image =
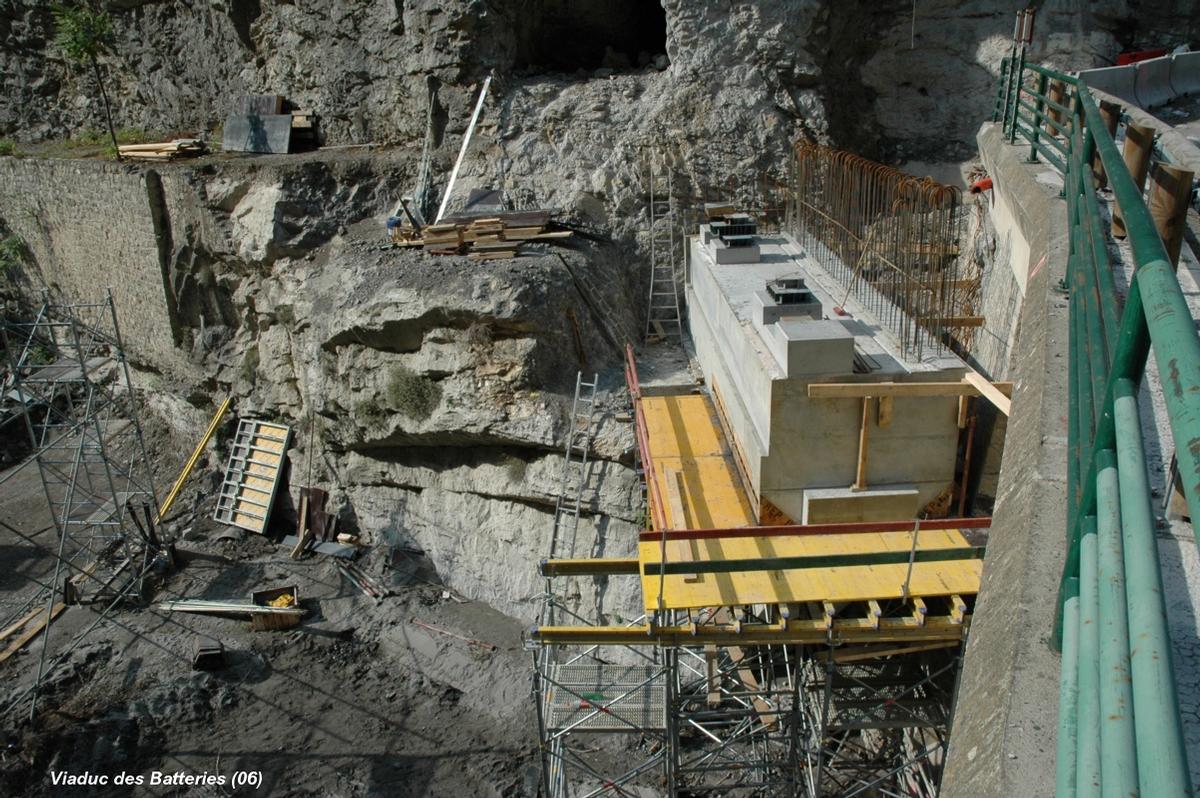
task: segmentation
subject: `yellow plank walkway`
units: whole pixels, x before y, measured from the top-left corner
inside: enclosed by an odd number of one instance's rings
[[[711,401],[705,395],[646,396],[640,399],[654,471],[653,475],[667,529],[728,529],[755,525],[754,515]],[[907,596],[971,595],[978,592],[983,563],[979,559],[916,563],[909,578],[907,564],[869,565],[815,569],[667,575],[662,582],[664,609],[687,609],[816,601],[845,602],[904,598],[907,577]],[[723,538],[668,542],[666,562],[691,562],[907,551],[913,546],[911,531],[766,537]],[[642,577],[644,603],[648,613],[658,609],[660,578],[652,568],[663,560],[661,542],[649,541],[638,544],[640,569],[652,571]],[[970,544],[957,529],[920,531],[918,549],[968,548]]]
[[[675,609],[803,602],[845,602],[904,598],[908,564],[885,564],[791,570],[702,573],[694,575],[667,575],[663,580],[663,608]],[[912,532],[844,533],[752,538],[720,538],[688,542],[699,551],[690,561],[715,561],[842,554],[866,554],[890,551],[908,552],[912,546]],[[983,561],[976,559],[914,563],[907,595],[928,597],[978,593]],[[921,531],[918,537],[918,550],[970,547],[958,529]],[[643,594],[647,611],[657,609],[660,577],[653,573],[642,576]],[[661,562],[659,542],[639,543],[639,564],[652,571]]]

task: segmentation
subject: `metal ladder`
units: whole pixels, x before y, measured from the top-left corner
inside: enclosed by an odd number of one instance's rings
[[[671,170],[660,163],[661,153],[650,151],[646,166],[646,184],[649,196],[648,213],[651,277],[645,337],[646,341],[676,337],[681,342],[683,336],[681,311],[675,265],[675,258],[678,248],[677,217]]]
[[[551,559],[563,556],[573,556],[575,538],[579,521],[583,488],[587,478],[598,375],[594,375],[591,383],[583,382],[582,372],[578,372],[571,413],[569,430],[564,448],[565,458],[555,510],[554,524],[549,555]],[[570,546],[565,552],[561,551],[563,536],[568,530],[570,534]]]

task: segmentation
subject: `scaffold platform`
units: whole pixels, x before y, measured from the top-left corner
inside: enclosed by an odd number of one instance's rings
[[[672,645],[760,643],[799,644],[833,641],[860,644],[961,639],[980,583],[984,548],[971,542],[961,527],[987,526],[990,519],[966,519],[756,527],[752,507],[714,404],[706,394],[640,397],[636,403],[639,445],[645,470],[651,528],[640,535],[637,558],[553,559],[541,563],[544,577],[575,575],[637,575],[641,581],[642,599],[649,623],[629,626],[560,626],[536,628],[531,638],[543,643],[583,644]],[[747,607],[765,607],[768,624],[742,620]]]

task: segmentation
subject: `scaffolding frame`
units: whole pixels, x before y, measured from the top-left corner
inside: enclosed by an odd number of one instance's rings
[[[961,653],[969,628],[968,606],[963,597],[909,596],[896,600],[750,605],[689,609],[664,606],[660,579],[658,600],[643,601],[647,614],[617,627],[569,608],[557,598],[553,579],[642,574],[637,560],[574,559],[574,553],[551,546],[552,558],[542,563],[546,603],[539,626],[525,637],[526,647],[533,652],[533,695],[537,713],[544,791],[549,798],[591,798],[598,795],[643,796],[648,789],[667,796],[722,795],[821,798],[880,795],[922,798],[935,794],[955,696]],[[627,351],[625,374],[639,434],[638,463],[643,479],[653,470],[643,436],[639,385],[631,351]],[[686,530],[668,531],[656,515],[658,531],[642,532],[640,540],[665,546],[668,536],[697,534]],[[564,667],[587,666],[589,681],[563,679]],[[968,526],[984,526],[989,519],[957,519]],[[706,534],[747,532],[743,530],[702,530]],[[761,534],[791,533],[792,529],[776,528]],[[632,680],[630,662],[641,666]],[[913,552],[920,524],[914,521]],[[606,734],[608,746],[596,744]]]
[[[143,590],[141,579],[154,564],[160,547],[149,512],[158,508],[158,496],[146,447],[112,293],[109,289],[101,302],[73,303],[57,300],[47,290],[32,321],[5,319],[0,329],[7,360],[0,407],[5,423],[21,419],[32,450],[30,457],[4,474],[1,485],[34,461],[57,536],[54,577],[25,607],[44,599],[46,624],[53,617],[60,598],[63,605],[82,600],[81,580],[96,587],[86,596],[91,602],[111,601],[105,611]],[[31,717],[36,711],[38,691],[47,672],[48,630],[43,630],[37,675],[32,690]],[[139,511],[146,517],[145,527],[136,515]]]

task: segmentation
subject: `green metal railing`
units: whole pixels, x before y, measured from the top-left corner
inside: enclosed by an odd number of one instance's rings
[[[1192,519],[1200,518],[1200,337],[1141,191],[1130,176],[1094,97],[1076,78],[1025,62],[1023,47],[1003,63],[994,114],[1010,143],[1029,146],[1029,158],[1052,164],[1063,177],[1071,242],[1064,285],[1069,293],[1069,361],[1067,554],[1062,575],[1054,640],[1062,652],[1055,794],[1061,798],[1117,795],[1150,798],[1193,795],[1176,690],[1137,395],[1149,352],[1153,348],[1166,402],[1184,490]],[[1124,304],[1117,293],[1096,186],[1101,169],[1124,218],[1136,266]]]

